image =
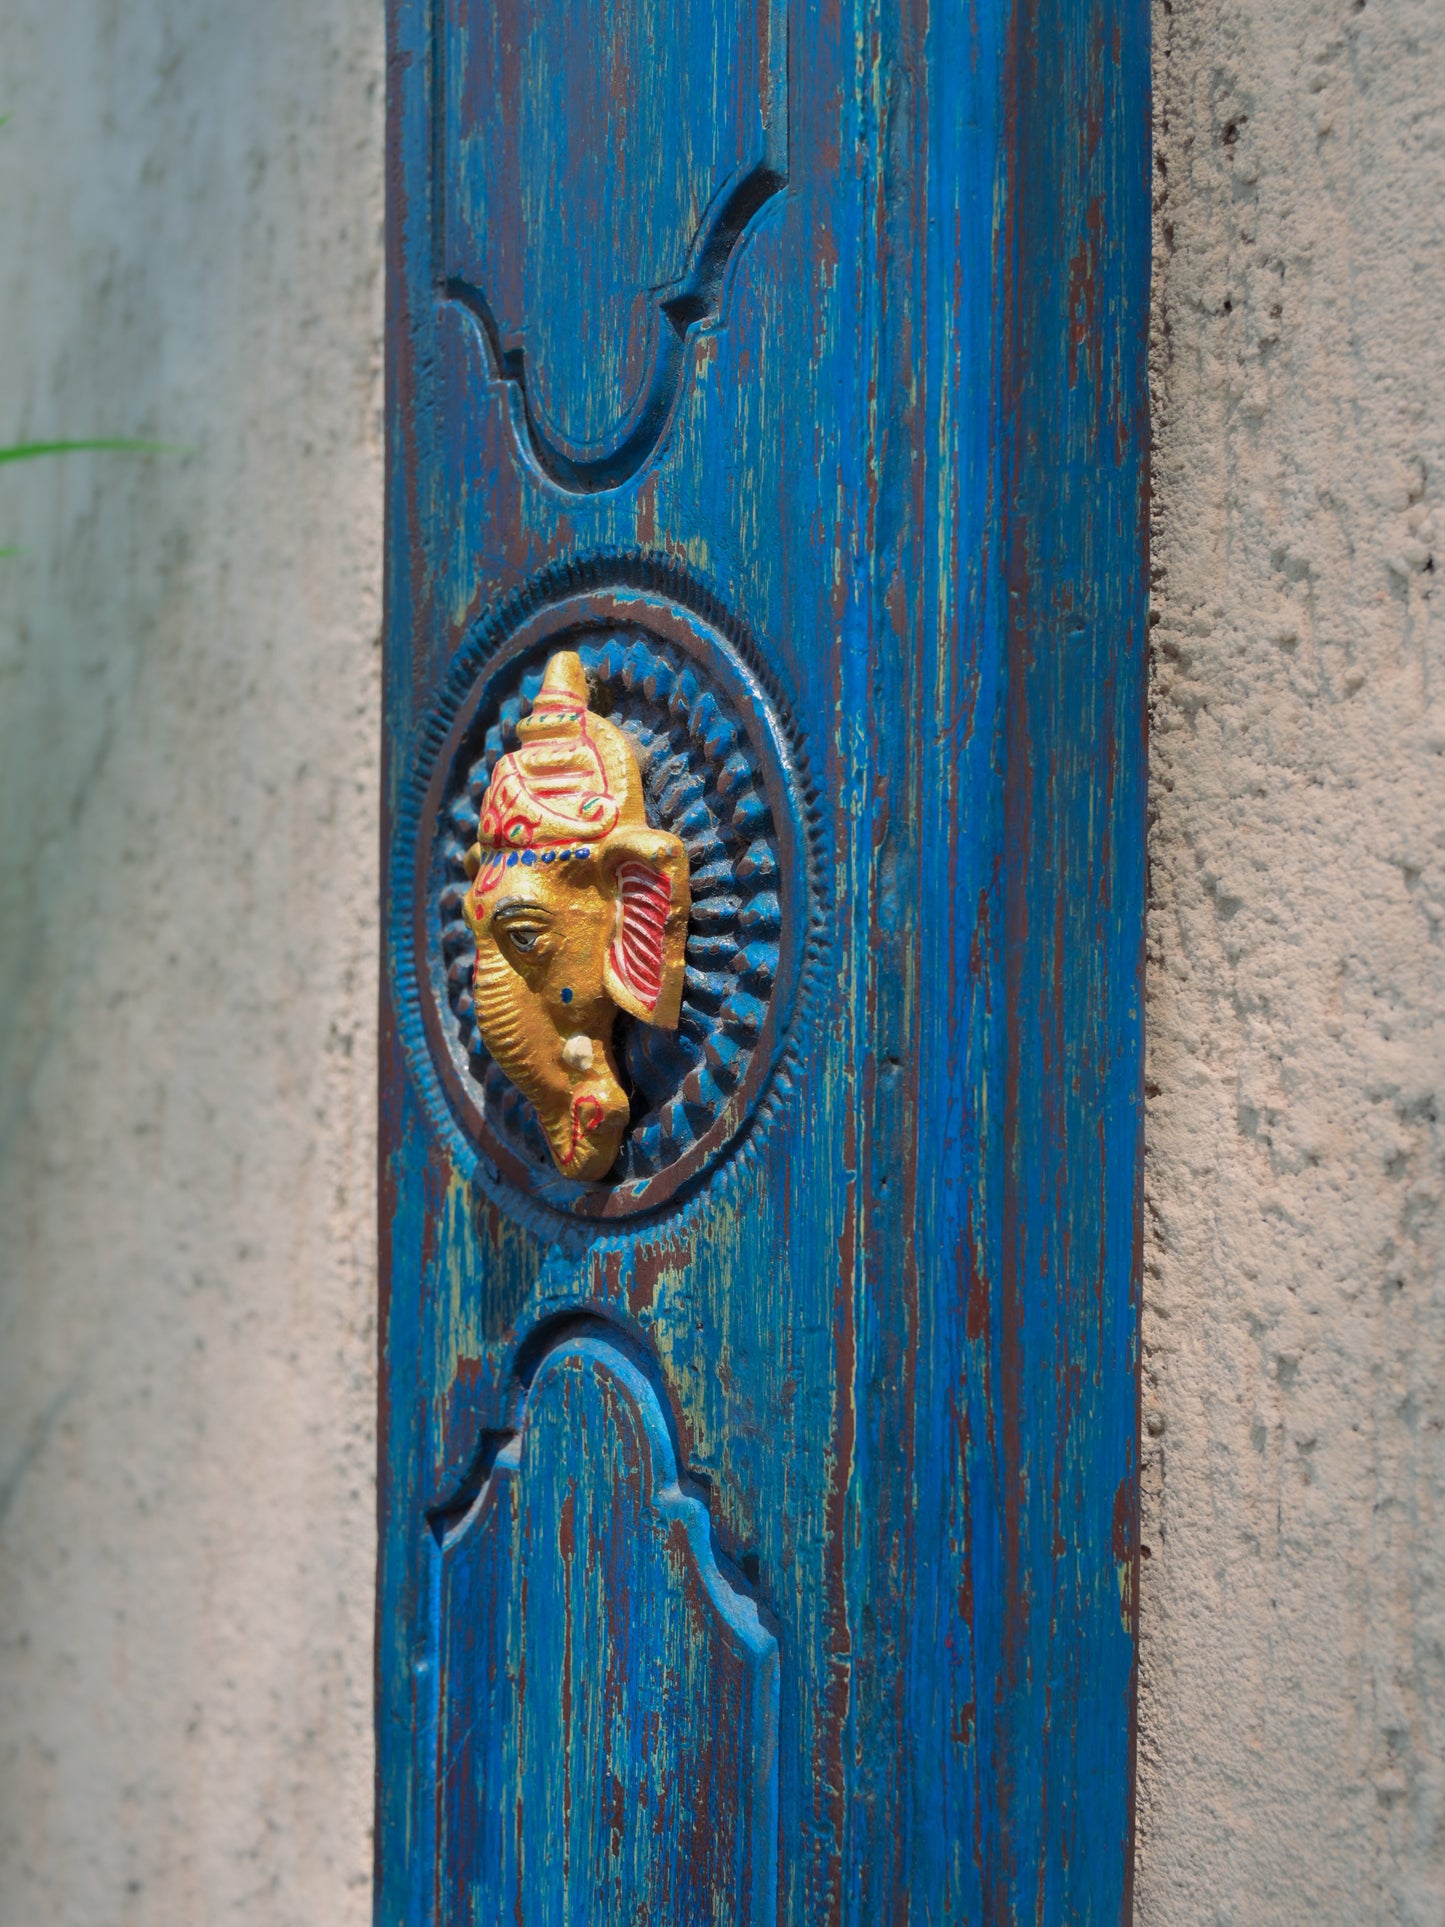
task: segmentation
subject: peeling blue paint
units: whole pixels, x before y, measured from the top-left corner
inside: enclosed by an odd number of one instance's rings
[[[1117,1923],[1131,1908],[1143,887],[1148,48],[1143,0],[711,0],[685,11],[617,0],[614,37],[557,64],[562,0],[390,0],[388,490],[381,1270],[382,1426],[377,1656],[377,1921],[689,1921]],[[757,640],[812,773],[800,810],[820,857],[795,1032],[767,1114],[693,1196],[637,1220],[545,1234],[489,1178],[458,1173],[406,1066],[395,987],[412,930],[413,850],[396,826],[436,693],[472,625],[548,567],[645,557],[687,572]],[[526,364],[556,402],[547,461],[475,302],[452,297],[448,250],[481,189],[432,173],[500,140],[501,95],[461,85],[466,36],[493,35],[505,85],[541,89],[527,110],[608,137],[549,146],[545,183],[486,164],[487,236],[462,237],[474,265],[526,246],[548,253],[534,286],[557,289]],[[747,170],[766,180],[703,299],[674,308],[667,408],[648,415],[659,260],[678,287]],[[621,409],[596,392],[587,277],[636,300],[636,362],[606,351]],[[616,1761],[561,1686],[593,1658],[616,1700]],[[676,1858],[693,1785],[716,1770],[717,1839]],[[731,1653],[730,1691],[775,1694],[775,1713],[708,1732]],[[538,1728],[517,1712],[524,1652],[552,1683]],[[662,113],[687,153],[661,190],[652,129]],[[656,1839],[636,1828],[637,1803],[673,1800]],[[576,209],[561,228],[525,228],[541,206]],[[677,187],[717,165],[716,201]],[[569,1553],[560,1509],[583,1464]],[[549,62],[527,66],[538,21]]]

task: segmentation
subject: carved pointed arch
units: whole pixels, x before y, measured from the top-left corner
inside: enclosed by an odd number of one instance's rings
[[[785,182],[787,162],[787,0],[576,0],[563,8],[533,0],[498,0],[484,9],[464,0],[444,0],[439,99],[441,168],[441,277],[445,293],[473,314],[486,341],[494,376],[510,384],[512,422],[524,451],[554,482],[577,492],[610,488],[637,471],[656,447],[678,402],[689,328],[718,314],[727,266],[749,222]]]
[[[637,1918],[720,1927],[762,1927],[776,1918],[778,1644],[751,1600],[730,1585],[715,1560],[706,1506],[682,1489],[663,1405],[642,1370],[604,1336],[569,1335],[543,1356],[528,1388],[518,1433],[495,1443],[491,1469],[467,1512],[441,1536],[434,1559],[437,1652],[436,1918],[441,1921],[520,1919],[601,1927]]]

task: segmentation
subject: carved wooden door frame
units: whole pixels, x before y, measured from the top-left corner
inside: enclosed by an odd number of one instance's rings
[[[380,1267],[377,1922],[678,1920],[1112,1923],[1132,1912],[1142,1100],[1149,171],[1148,6],[1131,0],[389,0],[388,311]],[[659,852],[685,842],[690,870],[685,996],[675,1034],[615,993],[630,1112],[606,1180],[578,1176],[477,1006],[478,875],[534,864],[558,902],[601,845],[485,812],[515,771],[547,675],[576,732],[631,742]],[[557,1036],[578,1076],[607,1042]],[[586,1773],[544,1756],[584,1738]]]

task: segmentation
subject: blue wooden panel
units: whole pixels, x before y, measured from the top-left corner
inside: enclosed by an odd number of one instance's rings
[[[613,1343],[584,1334],[549,1349],[528,1389],[519,1434],[503,1446],[471,1506],[437,1546],[438,1764],[437,1918],[450,1922],[503,1922],[521,1916],[538,1927],[598,1927],[641,1919],[736,1924],[772,1921],[775,1907],[777,1646],[752,1601],[734,1591],[716,1567],[704,1504],[681,1490],[664,1411],[643,1374]]]
[[[529,1504],[549,1548],[575,1467],[588,1465],[585,1545],[608,1545],[631,1629],[668,1599],[697,1612],[676,1650],[713,1653],[727,1625],[696,1512],[690,1565],[663,1557],[663,1504],[638,1470],[658,1420],[699,1493],[727,1593],[754,1605],[777,1639],[775,1914],[780,1923],[1118,1922],[1131,1904],[1143,866],[1148,53],[1143,0],[826,0],[613,9],[595,29],[559,0],[390,0],[388,483],[382,1131],[382,1412],[377,1920],[467,1918],[437,1892],[518,1895],[524,1919],[548,1917],[502,1832],[516,1805],[558,1845],[554,1784],[494,1778],[517,1731],[512,1640],[554,1656],[568,1612],[600,1677],[614,1632],[579,1610],[558,1559],[542,1607],[519,1601],[523,1478],[492,1459],[548,1376],[540,1362],[577,1320],[642,1377],[656,1403],[564,1350],[555,1367],[580,1399],[614,1400],[578,1455],[561,1398]],[[533,641],[609,596],[638,628],[629,650],[698,652],[751,742],[777,952],[798,966],[756,992],[767,1056],[733,1136],[637,1215],[527,1189],[447,1093],[426,986],[451,970],[424,887],[442,834],[430,817],[468,701],[525,704]],[[690,936],[701,1062],[742,979],[734,950],[700,917]],[[593,1818],[576,1838],[577,1862],[646,1912],[650,1878]],[[652,1766],[682,1788],[691,1715],[638,1660],[633,1683],[668,1706]],[[662,1918],[722,1919],[747,1893],[714,1865],[710,1891]],[[447,1509],[484,1479],[497,1518],[460,1527]],[[720,1750],[710,1767],[732,1786],[746,1762]]]
[[[449,287],[481,317],[496,370],[515,379],[528,452],[561,476],[591,487],[629,472],[651,448],[675,399],[685,328],[710,306],[732,242],[763,200],[781,184],[786,152],[785,22],[773,0],[689,0],[685,34],[671,0],[501,0],[485,7],[449,0],[435,52],[442,65],[444,268]],[[578,357],[579,328],[588,346]]]

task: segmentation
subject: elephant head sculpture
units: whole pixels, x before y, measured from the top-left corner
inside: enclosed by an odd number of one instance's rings
[[[615,1014],[620,1009],[649,1024],[675,1029],[680,1011],[690,899],[687,852],[679,838],[646,822],[641,774],[631,741],[621,729],[589,708],[585,670],[575,651],[553,654],[530,715],[518,724],[519,748],[499,758],[483,800],[477,841],[466,857],[469,886],[462,910],[476,941],[474,999],[477,1027],[495,1062],[535,1106],[559,1172],[580,1180],[600,1180],[616,1159],[630,1111],[612,1046]]]

